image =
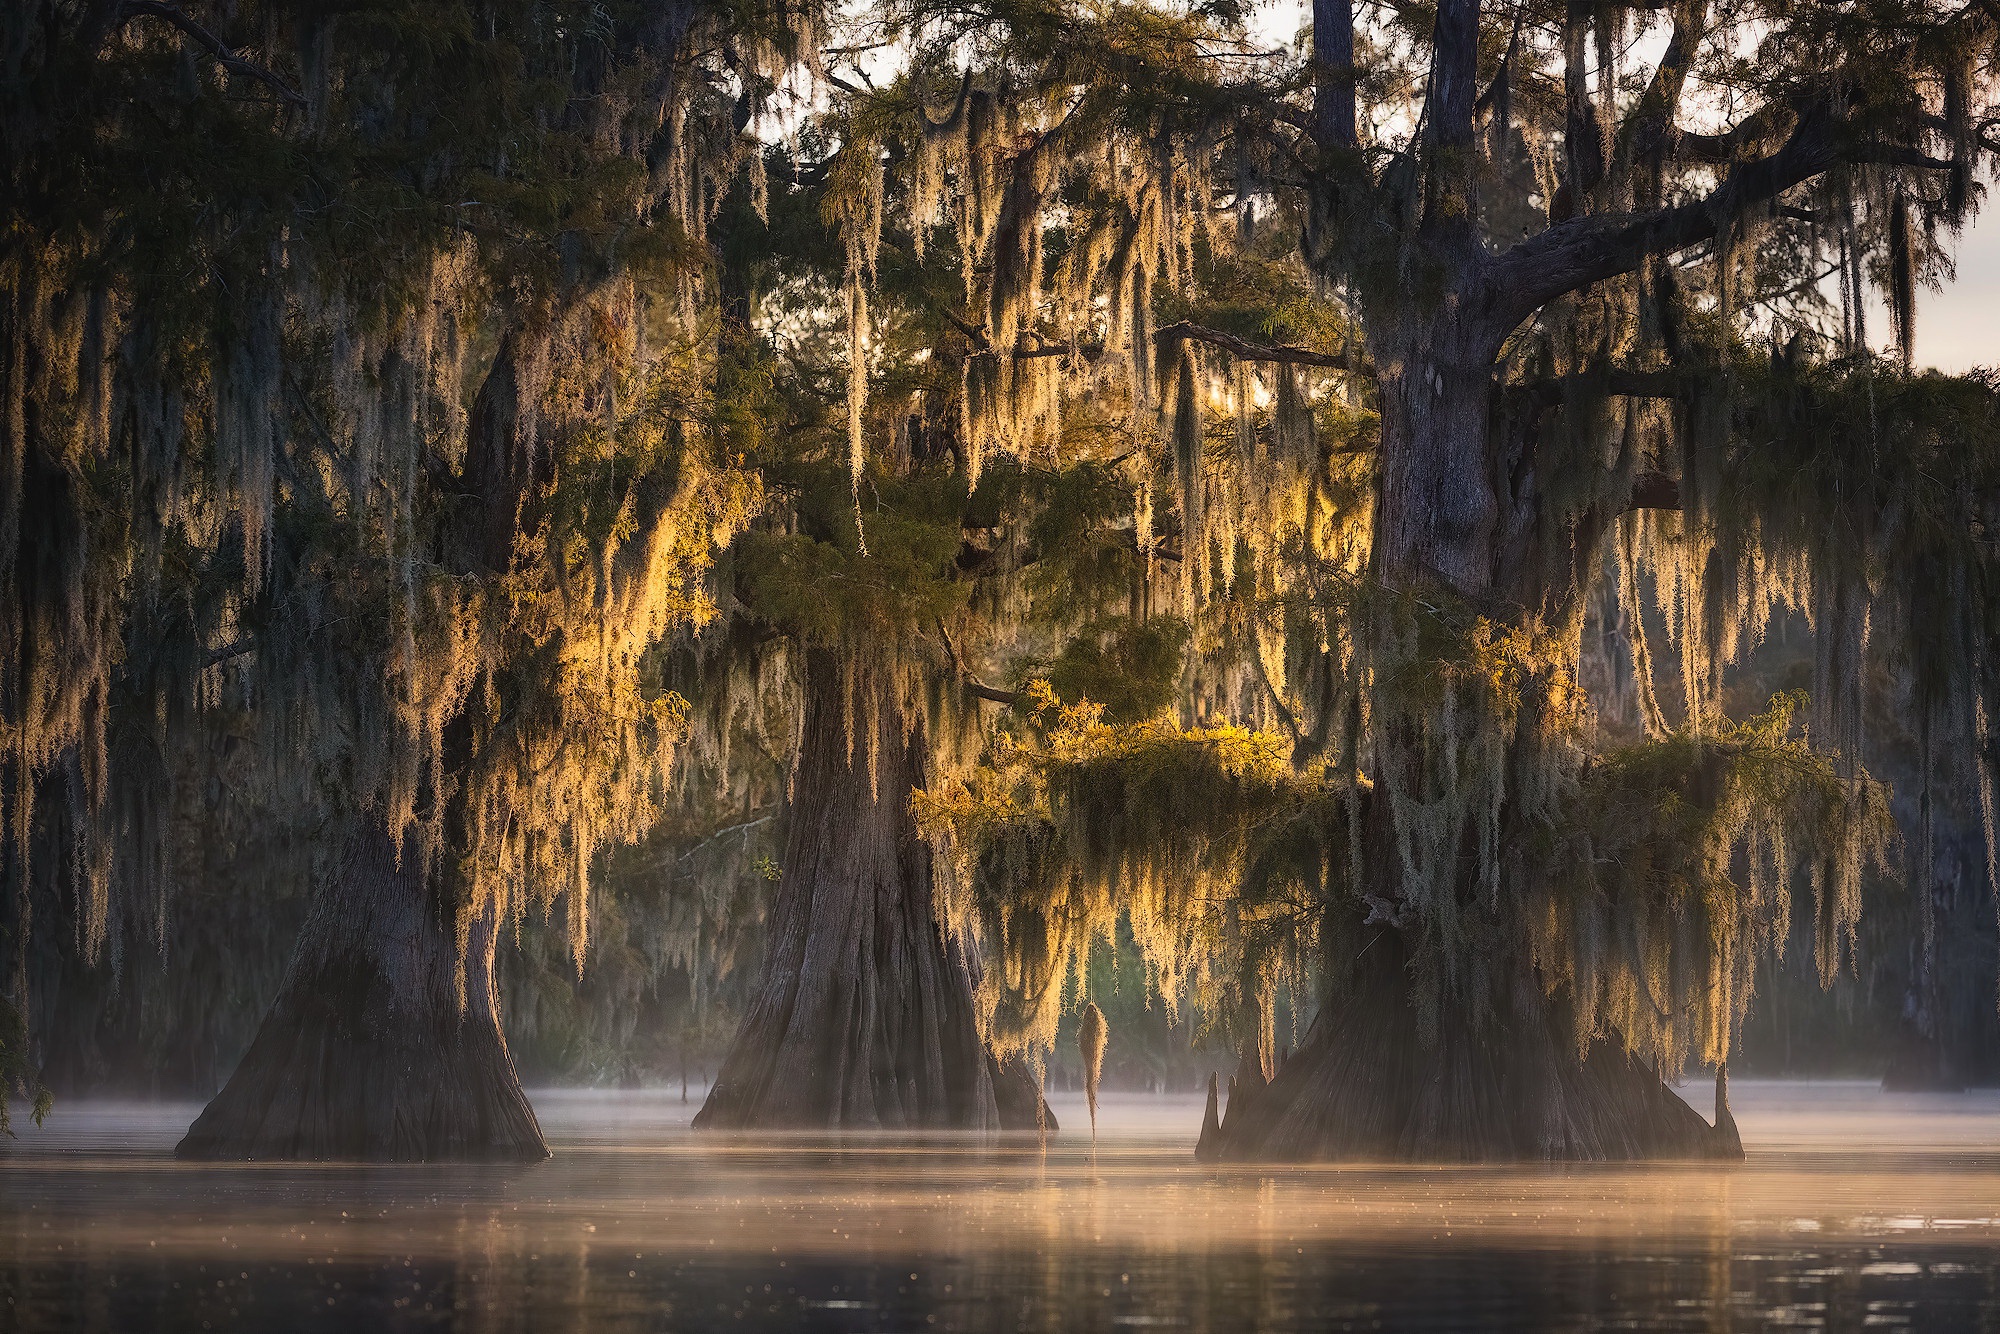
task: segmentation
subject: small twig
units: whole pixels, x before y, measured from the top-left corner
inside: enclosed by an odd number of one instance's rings
[[[689,861],[710,845],[732,835],[744,833],[775,820],[776,815],[769,815],[727,827],[704,839],[678,858],[676,862],[683,863]]]

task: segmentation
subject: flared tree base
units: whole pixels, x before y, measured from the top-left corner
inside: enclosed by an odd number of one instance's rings
[[[415,852],[397,860],[386,836],[359,837],[350,847],[343,877],[322,889],[302,932],[281,994],[234,1074],[196,1121],[175,1152],[182,1159],[532,1162],[550,1154],[519,1082],[498,1021],[492,982],[493,924],[476,925],[466,946],[463,1003],[458,988],[456,943],[415,874]]]
[[[980,1035],[973,999],[974,963],[936,922],[932,856],[910,813],[911,793],[928,782],[928,753],[922,719],[906,714],[898,687],[866,662],[848,665],[826,649],[808,649],[804,657],[806,707],[785,852],[760,982],[694,1127],[727,1130],[953,1129],[974,1131],[1053,1128],[1037,1086],[1019,1062],[998,1062]]]
[[[1306,1040],[1267,1084],[1249,1068],[1232,1081],[1226,1116],[1217,1115],[1215,1083],[1197,1156],[1208,1161],[1580,1162],[1641,1160],[1740,1159],[1744,1151],[1726,1100],[1726,1076],[1718,1072],[1716,1125],[1704,1120],[1648,1066],[1612,1042],[1597,1041],[1580,1058],[1564,1008],[1524,977],[1503,1013],[1440,1022],[1435,1038],[1424,1040],[1400,968],[1378,968],[1337,1011],[1321,1012]]]

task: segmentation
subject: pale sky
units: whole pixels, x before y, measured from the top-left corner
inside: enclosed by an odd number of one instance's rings
[[[2000,365],[2000,187],[1990,187],[1986,211],[1965,229],[1957,248],[1957,281],[1940,293],[1919,291],[1916,352],[1919,363],[1956,373],[1981,365]]]

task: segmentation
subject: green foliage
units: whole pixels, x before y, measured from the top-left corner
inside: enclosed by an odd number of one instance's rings
[[[1061,698],[1087,700],[1102,707],[1104,719],[1113,724],[1141,722],[1159,715],[1172,705],[1181,674],[1189,630],[1182,622],[1166,618],[1138,621],[1125,617],[1113,617],[1091,623],[1069,640],[1044,673],[1050,685]]]
[[[760,528],[744,534],[733,559],[739,599],[759,619],[816,643],[837,643],[879,635],[887,643],[931,625],[963,606],[969,591],[953,566],[960,547],[957,515],[963,504],[963,488],[947,476],[873,479],[866,511],[867,551],[862,553],[841,484],[829,471],[806,468],[786,472],[799,531],[786,532]]]

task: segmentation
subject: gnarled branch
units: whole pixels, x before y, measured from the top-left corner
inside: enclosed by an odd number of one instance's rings
[[[1674,253],[1715,237],[1729,220],[1844,161],[1852,161],[1852,145],[1842,143],[1843,125],[1823,106],[1805,114],[1785,144],[1771,155],[1735,168],[1715,191],[1701,199],[1639,215],[1587,215],[1560,222],[1483,265],[1488,309],[1495,313],[1501,330],[1510,330],[1549,302],[1593,283],[1635,270],[1648,256]]]

